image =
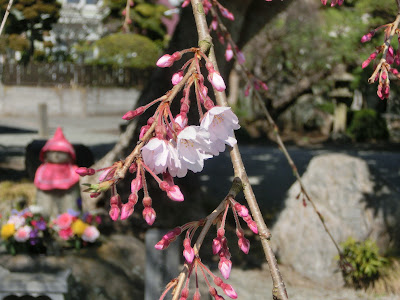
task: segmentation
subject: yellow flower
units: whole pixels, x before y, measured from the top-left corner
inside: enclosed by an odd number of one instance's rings
[[[1,238],[3,239],[7,239],[14,235],[15,231],[15,225],[13,223],[10,223],[3,225],[1,229]]]
[[[79,219],[75,220],[71,226],[71,228],[74,234],[78,235],[76,236],[81,236],[86,228],[86,227],[90,225],[86,223]]]

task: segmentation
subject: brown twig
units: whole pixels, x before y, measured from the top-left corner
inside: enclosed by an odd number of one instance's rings
[[[11,8],[13,3],[13,0],[10,0],[7,6],[2,22],[0,26],[0,35],[1,35],[3,30]]]
[[[209,215],[205,219],[205,223],[199,235],[193,248],[194,248],[195,256],[197,257],[200,249],[205,237],[215,220],[224,210],[226,206],[226,202],[230,199],[235,198],[237,195],[243,188],[242,182],[240,178],[235,177],[233,181],[232,186],[227,195],[224,199],[214,211]],[[176,300],[180,298],[179,297],[185,282],[189,273],[189,266],[185,263],[183,269],[178,277],[178,281],[173,293],[173,297],[172,300]]]
[[[249,181],[241,156],[238,146],[236,145],[230,150],[231,160],[233,165],[235,176],[239,177],[242,181],[244,186],[244,194],[254,219],[257,224],[262,245],[271,274],[273,282],[273,288],[272,292],[274,299],[288,299],[286,289],[274,254],[270,244],[270,233],[264,221],[262,214],[260,210],[255,196]],[[209,33],[204,11],[200,0],[191,0],[192,5],[199,37],[199,45],[201,48],[203,40],[211,44],[209,57],[213,64],[215,69],[218,70],[214,49],[211,43],[211,37]],[[219,92],[214,89],[217,104],[223,106],[227,106],[226,96],[224,92]]]

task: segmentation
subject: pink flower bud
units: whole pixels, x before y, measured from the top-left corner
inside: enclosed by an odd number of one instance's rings
[[[374,36],[375,32],[376,31],[372,31],[368,33],[361,38],[361,42],[364,43],[370,41],[373,36]]]
[[[387,53],[386,60],[388,64],[393,64],[394,60],[394,51],[392,46],[389,46]]]
[[[173,56],[166,54],[161,57],[160,57],[156,63],[157,66],[163,68],[172,66],[172,65],[174,62]]]
[[[218,24],[217,18],[215,17],[214,17],[211,23],[211,27],[214,31],[217,30]]]
[[[161,240],[154,246],[155,248],[155,249],[159,250],[163,250],[167,248],[168,248],[168,247],[170,243],[168,240],[163,239]]]
[[[266,91],[270,90],[269,89],[266,83],[262,82],[261,83],[261,87]]]
[[[218,267],[222,275],[225,279],[228,279],[231,271],[232,266],[232,262],[224,257],[222,257],[219,262]]]
[[[226,88],[226,86],[222,77],[218,72],[214,71],[214,72],[209,73],[208,78],[209,81],[217,91],[221,92],[225,90]]]
[[[226,61],[230,61],[233,57],[233,51],[230,44],[229,43],[226,49],[225,54]]]
[[[149,129],[151,127],[148,125],[144,125],[146,126],[142,126],[140,132],[139,139],[142,139],[143,137]]]
[[[172,200],[180,202],[184,201],[184,197],[180,189],[177,185],[173,185],[175,186],[170,187],[168,191],[167,192],[167,196]]]
[[[217,237],[218,238],[214,238],[212,242],[212,250],[214,255],[218,254],[222,248],[221,239]]]
[[[370,64],[371,60],[369,58],[362,63],[362,68],[364,69],[365,68]]]
[[[143,217],[147,223],[147,224],[151,226],[154,222],[156,218],[156,214],[153,208],[151,207],[145,207],[143,211]]]
[[[186,0],[182,3],[181,7],[183,8],[189,5],[190,1],[191,0]]]
[[[142,178],[143,177],[139,176],[137,177],[131,181],[131,192],[133,193],[137,193],[143,186]]]
[[[246,207],[238,203],[237,202],[234,206],[234,207],[237,212],[239,216],[243,218],[248,216],[249,215],[248,210]]]
[[[397,69],[393,68],[391,68],[390,71],[392,74],[397,75],[399,74],[399,71]]]
[[[132,204],[133,205],[135,205],[136,204],[138,200],[138,196],[137,193],[131,193],[128,198],[128,202]]]
[[[136,117],[137,116],[141,115],[145,111],[144,107],[140,107],[135,110],[131,111],[129,111],[123,115],[122,119],[126,120],[130,120]]]
[[[250,229],[253,233],[258,234],[258,229],[256,224],[255,221],[251,220],[248,222],[247,223],[247,224]]]
[[[94,169],[90,168],[82,167],[80,167],[76,169],[75,172],[79,175],[83,177],[87,175],[94,175],[96,171]]]
[[[101,193],[102,192],[92,192],[94,193],[90,193],[90,198],[94,198],[98,197]]]
[[[399,53],[397,54],[396,55],[394,59],[394,61],[396,65],[400,65],[400,54]]]
[[[183,71],[180,71],[176,73],[172,76],[172,83],[173,85],[177,85],[178,83],[182,81],[183,77]]]
[[[122,12],[122,15],[125,16],[126,14],[126,10],[125,8]]]
[[[112,205],[110,209],[109,214],[112,220],[115,221],[118,219],[120,212],[120,210],[118,206],[116,205]]]
[[[223,16],[228,19],[232,21],[234,21],[234,15],[225,8],[220,7],[220,11],[222,15]]]
[[[246,254],[248,254],[250,248],[250,244],[249,240],[245,239],[247,238],[241,237],[243,238],[239,238],[238,243],[239,248]]]
[[[183,256],[184,256],[186,260],[189,264],[193,262],[194,258],[194,249],[190,246],[186,247],[185,247],[183,252]]]
[[[182,54],[178,51],[174,52],[172,55],[172,59],[175,61],[180,60],[182,56]]]
[[[237,299],[237,294],[231,285],[224,283],[221,286],[221,287],[226,295],[232,299]]]
[[[134,205],[130,202],[128,202],[122,205],[121,213],[121,217],[120,215],[121,220],[125,220],[126,219],[132,214],[134,210]]]

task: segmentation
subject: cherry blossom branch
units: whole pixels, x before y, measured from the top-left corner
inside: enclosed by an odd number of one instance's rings
[[[118,180],[124,178],[129,168],[134,160],[140,153],[141,148],[143,147],[145,143],[152,135],[156,126],[156,122],[154,122],[143,138],[139,140],[137,145],[131,153],[124,161],[124,164],[122,168],[116,172],[115,177]],[[168,92],[163,97],[165,102],[170,102],[174,99],[177,94],[184,86],[190,77],[195,72],[196,68],[194,63],[192,63],[187,72],[183,78],[182,81],[177,84]]]
[[[2,22],[0,26],[0,35],[2,34],[6,21],[10,12],[11,6],[12,8],[13,0],[10,0],[7,6]]]
[[[215,221],[221,214],[225,210],[226,202],[230,199],[234,199],[237,195],[243,188],[242,182],[240,178],[235,177],[232,184],[231,188],[225,198],[213,212],[204,219],[205,223],[199,235],[193,248],[194,248],[195,256],[198,256],[200,249],[205,237],[209,230]],[[180,296],[184,284],[189,274],[189,266],[186,262],[183,269],[177,279],[176,287],[175,287],[172,300],[178,300]]]
[[[317,208],[314,202],[307,191],[304,185],[300,175],[297,168],[285,146],[283,142],[279,133],[279,129],[270,114],[264,102],[261,97],[260,93],[256,89],[255,91],[256,99],[260,105],[263,112],[268,122],[273,128],[273,132],[276,138],[276,143],[278,144],[279,148],[283,153],[289,164],[292,169],[293,173],[297,180],[300,186],[301,191],[299,195],[303,194],[310,203],[321,222],[326,232],[329,236],[334,245],[337,250],[340,257],[343,257],[342,252],[339,246],[326,224],[322,215]]]
[[[242,181],[244,186],[244,194],[254,219],[256,221],[263,248],[270,270],[273,282],[273,288],[272,292],[274,299],[288,299],[286,289],[274,254],[270,242],[271,234],[265,223],[247,175],[237,143],[230,151],[231,159],[234,169],[235,176],[239,177]],[[199,44],[204,41],[208,42],[211,41],[211,37],[209,33],[203,7],[200,0],[191,0],[192,5],[199,37]],[[226,96],[224,92],[219,92],[214,89],[217,104],[223,106],[227,106]],[[214,66],[215,69],[218,70],[217,63],[213,46],[211,45],[209,57]]]
[[[264,102],[261,97],[260,92],[256,89],[254,89],[255,94],[257,100],[261,107],[262,111],[271,127],[273,128],[273,132],[280,150],[282,151],[289,165],[292,169],[293,173],[300,185],[301,192],[306,198],[310,202],[313,209],[318,216],[325,230],[329,236],[338,252],[339,256],[343,258],[342,252],[339,246],[326,224],[322,215],[317,208],[314,202],[307,191],[301,179],[299,172],[288,151],[280,136],[279,129],[275,122],[271,116]],[[218,26],[221,31],[229,43],[236,46],[232,39],[230,34],[217,13],[214,7],[211,10],[213,17],[217,20]],[[241,74],[248,82],[248,86],[252,86],[251,80],[252,75],[254,77],[244,64],[238,64],[242,70]],[[235,57],[238,57],[237,47],[232,47],[232,50]]]
[[[382,53],[383,51],[382,57],[374,71],[368,80],[369,81],[367,82],[371,84],[375,82],[378,72],[381,70],[383,64],[387,63],[387,57],[389,48],[391,41],[397,30],[400,22],[400,0],[397,0],[398,10],[399,10],[395,20],[392,24],[391,26],[392,26],[389,36],[385,41],[383,45],[383,48]]]

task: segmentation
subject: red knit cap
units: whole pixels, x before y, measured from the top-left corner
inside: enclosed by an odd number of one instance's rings
[[[58,127],[55,132],[53,138],[49,139],[41,150],[40,153],[39,157],[41,161],[44,161],[44,154],[49,151],[56,151],[68,153],[71,157],[74,162],[76,159],[76,157],[74,149],[71,143],[65,138],[62,130],[61,127]]]

